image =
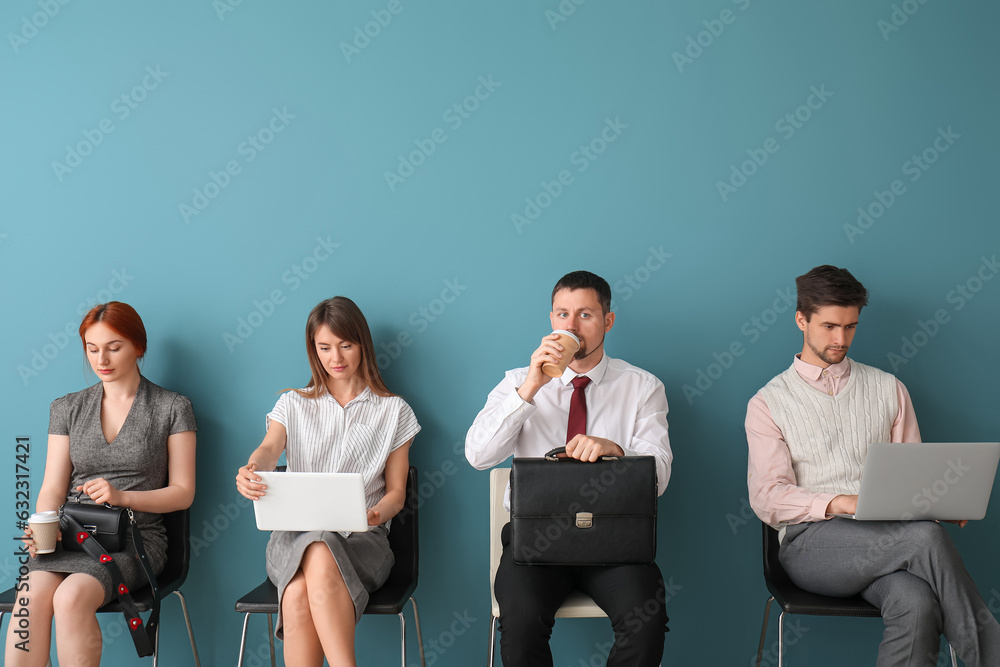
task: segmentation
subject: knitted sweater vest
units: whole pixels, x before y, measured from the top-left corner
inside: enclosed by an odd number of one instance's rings
[[[809,385],[792,367],[774,378],[762,390],[763,398],[790,451],[797,486],[819,493],[858,494],[863,467],[870,442],[890,442],[891,428],[899,410],[895,378],[890,374],[851,360],[848,384],[834,397]]]

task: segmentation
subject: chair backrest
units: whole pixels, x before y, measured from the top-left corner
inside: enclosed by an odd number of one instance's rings
[[[171,590],[178,588],[183,584],[189,571],[190,561],[190,509],[184,509],[163,515],[167,536],[167,541],[166,563],[163,571],[157,576],[157,580],[161,587],[170,586]]]
[[[779,558],[779,548],[778,531],[766,524],[762,523],[763,570],[765,581],[768,585],[773,584],[784,586],[794,586],[781,564]]]
[[[419,553],[418,510],[419,500],[417,492],[417,469],[411,465],[408,472],[405,493],[404,507],[391,521],[388,539],[395,561],[387,582],[416,583],[419,569]]]
[[[494,616],[499,616],[499,606],[496,600],[493,585],[502,552],[502,546],[500,537],[503,526],[509,522],[510,516],[509,511],[504,508],[504,497],[510,474],[510,468],[494,468],[490,473],[490,585],[492,609]]]

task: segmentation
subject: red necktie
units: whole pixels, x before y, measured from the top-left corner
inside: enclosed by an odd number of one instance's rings
[[[568,422],[567,436],[566,440],[567,444],[572,438],[578,434],[586,434],[587,408],[585,394],[585,388],[592,380],[586,376],[577,376],[572,381],[574,389],[571,399]]]

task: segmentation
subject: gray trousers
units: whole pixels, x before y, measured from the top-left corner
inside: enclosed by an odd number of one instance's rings
[[[930,521],[900,522],[863,521],[835,518],[827,521],[789,526],[779,552],[780,561],[794,583],[801,588],[822,595],[849,597],[857,594],[881,609],[885,628],[878,655],[877,667],[933,667],[937,662],[942,632],[967,666],[994,667],[1000,664],[1000,626],[985,604],[946,531],[940,524]]]

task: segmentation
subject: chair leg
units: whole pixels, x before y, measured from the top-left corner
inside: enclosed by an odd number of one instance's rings
[[[185,597],[183,595],[179,590],[177,590],[172,593],[177,595],[180,601],[183,613],[196,667],[201,667],[200,662],[200,658],[193,633],[193,627],[190,619],[189,612]]]
[[[489,642],[488,667],[494,667],[495,653],[496,625],[497,627],[498,619],[491,614],[489,637]]]
[[[158,663],[159,640],[160,636],[160,626],[161,625],[157,624],[155,633],[154,644],[154,652],[152,658],[152,667],[157,667]]]
[[[426,667],[424,648],[422,641],[422,635],[417,604],[414,597],[411,596],[409,599],[413,607],[415,627],[417,635],[419,653],[420,657],[421,667]]]
[[[765,641],[769,616],[769,609],[771,604],[774,600],[773,596],[766,601],[765,607],[761,632],[756,659],[756,667],[760,667]]]
[[[237,667],[243,667],[243,663],[249,618],[251,614],[249,612],[245,614],[241,638],[240,649],[239,651]]]
[[[778,667],[784,667],[784,652],[783,629],[783,625],[785,613],[783,610],[779,617],[779,635],[778,658]]]
[[[406,667],[406,641],[405,618],[402,612],[397,614],[400,620],[401,636],[401,667]]]
[[[274,637],[273,616],[269,614],[267,615],[268,621],[268,632],[271,667],[275,667],[276,661],[274,642]]]
[[[958,667],[956,654],[953,647],[949,642],[949,649],[952,663],[952,667]]]

